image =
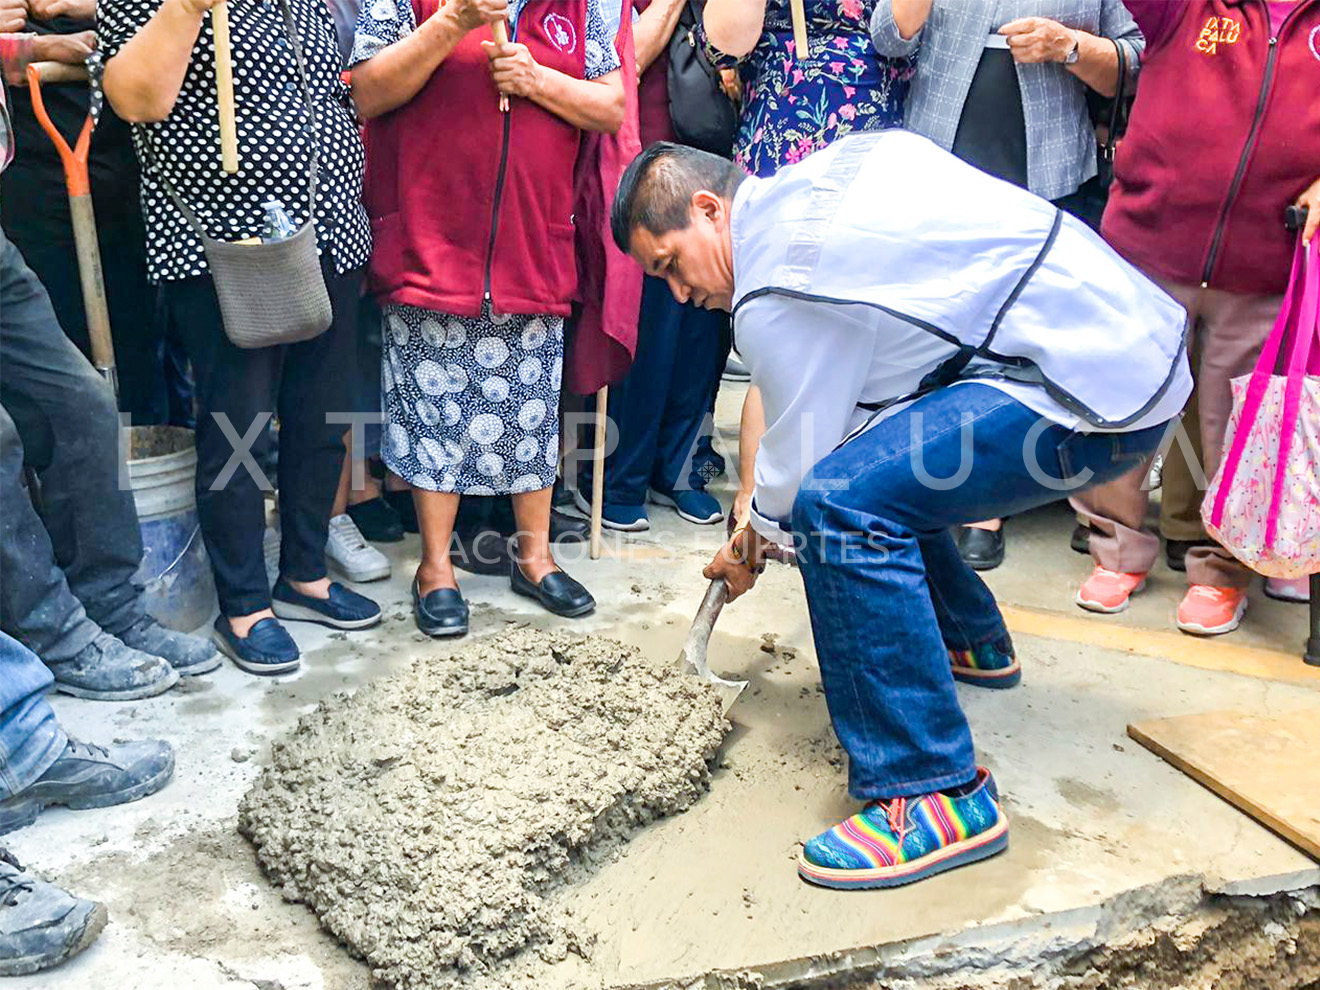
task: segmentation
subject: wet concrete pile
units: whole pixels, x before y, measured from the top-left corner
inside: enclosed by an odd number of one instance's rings
[[[728,728],[717,695],[703,684],[643,660],[636,649],[607,639],[515,628],[444,657],[422,659],[403,673],[324,702],[273,748],[272,765],[260,776],[240,807],[240,830],[255,844],[264,871],[289,899],[307,902],[328,929],[368,960],[378,978],[403,989],[515,985],[511,969],[561,961],[570,951],[587,958],[594,937],[589,925],[555,906],[554,891],[587,875],[595,862],[648,822],[687,809],[708,787],[709,766]]]

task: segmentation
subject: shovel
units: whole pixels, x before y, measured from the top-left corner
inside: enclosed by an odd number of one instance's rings
[[[730,680],[719,677],[710,670],[708,658],[708,644],[716,621],[727,600],[728,593],[724,579],[719,578],[712,580],[692,624],[683,649],[678,658],[678,666],[686,674],[693,675],[715,687],[723,702],[723,711],[727,713],[747,685],[747,681]]]

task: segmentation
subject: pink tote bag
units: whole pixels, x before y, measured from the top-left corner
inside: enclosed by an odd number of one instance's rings
[[[1268,577],[1295,578],[1320,571],[1320,375],[1315,374],[1320,365],[1320,235],[1305,247],[1299,238],[1293,269],[1281,312],[1253,373],[1232,380],[1233,406],[1225,438],[1225,455],[1202,503],[1202,516],[1208,533],[1251,569]],[[1279,373],[1281,354],[1287,362]]]

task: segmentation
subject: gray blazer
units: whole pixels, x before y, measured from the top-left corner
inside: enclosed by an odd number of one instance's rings
[[[899,57],[919,53],[905,108],[905,127],[951,150],[964,105],[988,34],[1010,21],[1029,16],[1049,17],[1071,28],[1116,40],[1126,48],[1129,92],[1135,84],[1145,40],[1121,0],[935,0],[928,22],[910,42],[901,38],[895,25],[890,0],[878,0],[871,22],[872,40],[880,56]],[[1049,200],[1072,193],[1097,172],[1095,135],[1085,103],[1085,85],[1060,64],[1018,64],[1017,70],[1022,96],[1027,139],[1028,182],[1031,191]]]

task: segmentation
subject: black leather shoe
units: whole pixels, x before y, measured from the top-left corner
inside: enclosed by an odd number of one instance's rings
[[[413,608],[416,622],[420,631],[431,637],[456,637],[466,635],[469,627],[469,607],[457,589],[439,589],[422,596],[415,578],[412,588]]]
[[[517,594],[536,600],[551,613],[564,617],[581,617],[593,611],[596,604],[592,595],[578,582],[563,571],[555,571],[545,576],[539,584],[535,584],[524,575],[516,559],[512,559],[510,567],[511,588]]]
[[[1072,532],[1070,539],[1070,547],[1074,552],[1085,555],[1090,555],[1090,539],[1092,531],[1088,525],[1078,523]]]
[[[400,542],[405,538],[403,524],[398,512],[383,496],[347,506],[346,513],[354,522],[362,535],[367,541],[375,543],[385,543]]]
[[[973,569],[979,571],[987,571],[998,567],[1004,561],[1005,551],[1004,531],[1002,527],[993,531],[970,527],[963,527],[957,538],[958,549],[964,561]]]
[[[1172,570],[1180,572],[1186,572],[1186,557],[1190,549],[1203,546],[1215,546],[1214,541],[1204,540],[1187,541],[1167,539],[1165,548],[1168,567]]]
[[[498,576],[508,574],[510,560],[507,538],[495,529],[483,529],[456,531],[450,549],[450,562],[453,567],[475,574]]]
[[[549,534],[551,543],[566,542],[585,542],[589,535],[590,525],[588,521],[552,508],[550,520]]]
[[[415,534],[419,532],[419,527],[411,489],[400,491],[385,491],[382,497],[387,504],[394,510],[399,519],[403,532]]]

